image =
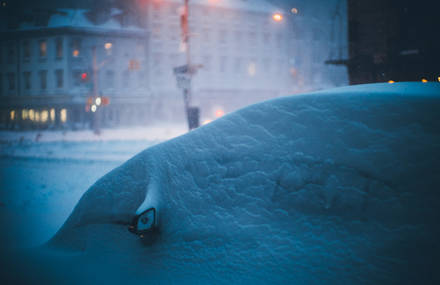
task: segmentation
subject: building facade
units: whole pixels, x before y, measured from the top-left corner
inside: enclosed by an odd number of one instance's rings
[[[129,125],[135,123],[145,123],[151,114],[153,99],[148,89],[146,55],[147,44],[145,30],[138,27],[124,26],[112,20],[97,24],[90,20],[85,10],[59,10],[47,17],[40,26],[36,21],[21,24],[18,29],[2,32],[0,46],[0,123],[2,128],[57,128],[61,127],[84,128],[97,124],[104,126]],[[111,104],[92,107],[98,96]],[[114,16],[118,15],[119,11],[113,10]]]
[[[2,128],[26,127],[65,127],[82,128],[92,126],[144,125],[155,120],[168,121],[185,121],[183,93],[178,87],[173,69],[187,63],[187,50],[191,63],[199,67],[191,82],[192,105],[201,108],[201,122],[215,119],[218,115],[233,111],[247,105],[275,97],[341,85],[346,83],[346,72],[345,67],[324,64],[331,50],[339,48],[340,43],[332,33],[334,18],[325,14],[344,13],[345,4],[330,9],[312,5],[301,7],[295,12],[288,7],[279,8],[264,0],[189,0],[189,45],[182,42],[181,18],[183,11],[183,0],[137,0],[125,3],[119,10],[102,6],[99,11],[73,10],[61,10],[53,11],[31,22],[23,21],[14,29],[2,32],[0,44],[0,64],[1,124]],[[110,104],[91,108],[97,97],[109,99]],[[273,17],[279,13],[279,20]]]

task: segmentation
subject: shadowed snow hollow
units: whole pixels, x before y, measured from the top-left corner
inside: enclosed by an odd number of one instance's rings
[[[368,284],[389,284],[413,282],[435,283],[438,278],[435,261],[440,257],[438,244],[439,232],[438,224],[440,200],[438,190],[440,179],[440,84],[402,83],[357,86],[271,100],[245,108],[180,137],[147,149],[100,179],[84,195],[63,227],[49,243],[47,248],[64,249],[79,253],[73,257],[65,256],[65,263],[82,264],[85,273],[93,267],[110,281],[122,279],[129,282],[210,283]],[[127,226],[135,214],[154,206],[158,214],[159,232],[142,240],[128,231]]]

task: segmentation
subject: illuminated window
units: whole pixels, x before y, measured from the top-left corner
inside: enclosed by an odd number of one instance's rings
[[[73,38],[72,47],[72,54],[74,57],[78,57],[80,55],[81,45],[81,39],[77,38],[75,38],[74,40]]]
[[[24,109],[22,111],[22,120],[24,120],[28,119],[28,110]]]
[[[15,120],[15,110],[11,110],[10,113],[10,120]]]
[[[35,111],[34,116],[36,122],[40,122],[40,112],[39,111]]]
[[[63,109],[60,110],[60,120],[63,124],[64,123],[67,121],[67,110],[63,108]]]
[[[46,57],[47,55],[47,41],[45,40],[41,40],[39,43],[39,53],[40,57]]]
[[[56,115],[55,110],[53,107],[51,110],[50,108],[50,119],[53,123],[55,120],[55,113]]]
[[[45,123],[46,122],[47,122],[49,114],[47,110],[43,110],[42,112],[41,110],[40,119],[41,117],[41,122]]]
[[[28,117],[32,122],[35,118],[35,114],[33,109],[30,109],[28,112]]]

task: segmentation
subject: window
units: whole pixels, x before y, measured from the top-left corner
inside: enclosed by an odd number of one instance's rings
[[[251,31],[248,33],[249,41],[251,44],[255,44],[256,42],[256,33],[253,31]]]
[[[138,74],[139,86],[140,87],[146,87],[146,79],[145,72],[141,72]]]
[[[7,74],[8,86],[8,90],[15,90],[15,74],[11,72]]]
[[[74,40],[73,38],[72,47],[72,56],[74,57],[78,57],[80,55],[81,45],[81,39],[77,38],[75,38]]]
[[[40,87],[42,90],[46,90],[47,88],[47,70],[42,70],[39,72],[40,80]]]
[[[240,73],[242,64],[242,59],[240,58],[236,58],[235,61],[234,70],[236,73]]]
[[[227,61],[227,57],[225,56],[221,56],[220,58],[219,67],[219,71],[223,73],[224,72],[226,71]]]
[[[46,57],[47,55],[47,41],[45,40],[41,40],[39,43],[39,56],[42,57]]]
[[[23,42],[23,57],[25,61],[29,61],[29,59],[31,55],[30,42],[26,40],[26,41]]]
[[[10,45],[8,49],[7,59],[9,64],[11,64],[15,62],[15,46],[14,48],[13,43],[10,43]]]
[[[210,71],[211,65],[211,57],[209,56],[204,56],[203,59],[203,63],[205,71]]]
[[[81,71],[77,70],[74,70],[72,73],[73,80],[72,81],[74,86],[80,86],[81,78]]]
[[[240,43],[242,36],[242,32],[240,31],[236,31],[235,34],[235,39],[237,44],[242,44]]]
[[[110,70],[107,70],[105,74],[105,83],[104,85],[108,88],[114,88],[114,71]]]
[[[59,88],[63,88],[64,78],[64,73],[62,69],[58,69],[55,71],[56,81],[56,87]]]
[[[23,72],[24,86],[25,89],[27,90],[31,89],[31,72],[25,71],[27,72]]]
[[[222,43],[226,43],[227,31],[225,30],[220,30],[219,33],[219,42]]]
[[[270,59],[267,58],[263,60],[263,67],[266,73],[270,73],[271,66],[271,62]]]
[[[131,86],[131,75],[130,71],[127,70],[123,72],[123,77],[122,81],[123,87],[125,87],[126,88]]]
[[[63,39],[61,38],[57,38],[56,41],[56,57],[58,58],[62,58],[63,56]]]

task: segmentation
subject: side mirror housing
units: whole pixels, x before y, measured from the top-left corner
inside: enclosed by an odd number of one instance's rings
[[[151,232],[157,228],[157,216],[156,209],[154,208],[149,208],[140,214],[134,217],[128,229],[129,231],[142,237],[145,233]]]

